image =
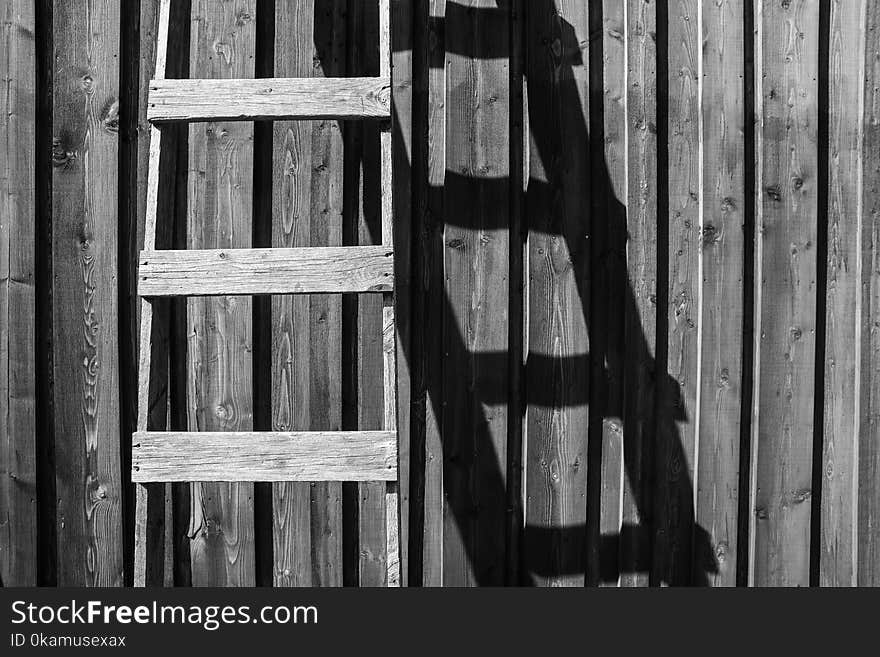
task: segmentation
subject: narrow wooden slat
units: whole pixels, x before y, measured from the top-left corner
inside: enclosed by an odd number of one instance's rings
[[[35,329],[36,307],[35,280],[35,119],[35,26],[34,3],[27,0],[6,0],[0,3],[0,96],[0,145],[4,150],[0,166],[0,580],[4,586],[37,586],[37,507],[36,396]]]
[[[706,541],[704,532],[694,532],[694,497],[693,480],[698,414],[697,405],[701,289],[700,272],[701,163],[700,100],[700,68],[702,33],[700,0],[679,0],[669,5],[667,18],[668,30],[667,78],[669,105],[667,120],[668,176],[668,208],[665,220],[668,226],[666,302],[666,370],[658,381],[659,398],[657,424],[658,437],[655,455],[655,517],[652,575],[657,582],[677,585],[690,584],[692,568],[692,537],[698,538],[702,549]]]
[[[389,247],[330,247],[192,250],[141,252],[138,292],[145,297],[331,293],[354,292],[387,292],[393,287],[393,252]]]
[[[622,492],[620,552],[621,584],[625,586],[645,586],[649,582],[652,499],[650,484],[656,428],[654,411],[656,388],[654,370],[656,343],[657,248],[658,244],[657,223],[658,198],[657,177],[657,54],[655,36],[657,29],[657,4],[637,0],[627,0],[626,14],[627,82],[627,143],[628,147],[627,202],[627,271],[629,287],[625,299],[624,428],[624,457],[627,480]]]
[[[415,3],[411,0],[399,0],[391,3],[392,111],[392,131],[396,137],[392,145],[394,233],[397,237],[395,253],[395,302],[397,408],[398,469],[399,495],[397,509],[392,505],[387,507],[389,515],[397,511],[398,538],[397,543],[400,547],[400,586],[408,586],[409,552],[410,489],[411,376],[412,358],[411,343],[412,325],[411,321],[412,195],[411,185],[413,126],[413,35]]]
[[[818,84],[819,3],[812,0],[794,0],[784,3],[764,2],[758,19],[762,54],[758,78],[762,104],[759,142],[757,244],[758,317],[756,323],[758,371],[752,457],[751,579],[757,585],[788,586],[809,585],[816,336],[818,116]]]
[[[165,381],[151,381],[167,375],[167,343],[164,337],[169,320],[167,304],[156,305],[140,299],[136,305],[138,316],[136,335],[139,339],[137,356],[138,374],[136,428],[140,430],[164,428],[168,409],[167,398],[168,387]],[[174,556],[165,548],[167,536],[162,535],[171,525],[164,522],[171,509],[166,507],[164,486],[136,484],[134,513],[135,520],[133,580],[135,586],[160,585],[172,576],[173,568],[165,567]],[[158,234],[170,234],[171,226],[158,226],[160,174],[166,175],[165,181],[173,179],[174,173],[163,169],[175,159],[176,153],[161,157],[162,131],[146,123],[146,84],[142,83],[139,91],[138,116],[138,172],[137,216],[143,223],[138,222],[132,237],[141,241],[141,247],[155,248]],[[165,77],[170,24],[170,0],[151,0],[141,5],[141,31],[142,54],[140,72],[143,80],[152,76]],[[132,265],[132,281],[136,281],[136,260]],[[162,208],[171,207],[167,195]],[[151,368],[154,360],[159,364],[155,371]],[[163,194],[168,195],[170,190],[163,186]]]
[[[310,400],[310,296],[272,296],[272,366],[271,402],[273,431],[310,430],[311,405]],[[307,121],[278,121],[273,124],[272,246],[282,248],[307,247],[311,244],[310,223],[318,218],[311,216],[312,180],[318,176],[312,160],[312,137],[317,124]],[[273,482],[273,580],[275,586],[308,586],[312,584],[310,486],[308,482]],[[317,55],[314,40],[301,36],[315,34],[315,0],[275,3],[274,75],[285,76],[320,75],[313,65]]]
[[[119,293],[117,279],[119,244],[118,158],[119,86],[119,30],[106,27],[120,25],[120,4],[94,0],[55,0],[52,4],[53,31],[52,134],[54,140],[52,165],[52,276],[53,413],[55,442],[56,516],[58,555],[57,584],[65,586],[121,586],[123,582],[123,525],[119,380]]]
[[[857,485],[858,505],[857,524],[857,585],[862,586],[880,586],[880,480],[880,366],[880,333],[876,328],[880,323],[880,218],[880,56],[880,3],[868,2],[864,28],[865,39],[863,139],[862,143],[863,163],[861,261],[861,306],[860,403]]]
[[[582,44],[589,39],[589,14],[587,4],[576,0],[563,0],[555,2],[526,2],[528,31],[526,71],[530,144],[526,209],[530,230],[528,242],[528,371],[525,464],[525,521],[524,564],[536,586],[583,586],[585,581],[587,456],[589,422],[590,346],[588,328],[590,305],[590,185],[592,178],[589,157],[589,89],[588,62],[574,59]],[[573,528],[572,532],[546,530],[551,527]],[[536,362],[553,363],[546,367],[534,367]],[[518,330],[518,319],[510,324],[512,330]],[[561,56],[552,56],[553,49],[560,49]],[[560,15],[566,21],[560,31]],[[571,391],[579,391],[575,402]]]
[[[279,120],[389,118],[390,82],[386,76],[379,78],[303,78],[239,79],[215,80],[211,79],[155,80],[151,85],[149,101],[148,116],[151,121],[222,121],[272,119]]]
[[[195,481],[216,482],[301,481],[354,481],[393,480],[396,476],[396,439],[393,431],[315,432],[137,432],[133,438],[132,480],[144,482]]]
[[[252,368],[252,301],[248,298],[226,297],[187,300],[187,420],[190,431],[248,431],[253,427]],[[207,123],[189,126],[187,249],[227,249],[251,247],[252,236],[253,188],[253,125],[249,123]],[[191,489],[190,549],[193,586],[253,586],[255,582],[255,562],[253,484],[213,483],[194,484]],[[254,76],[256,0],[193,0],[191,8],[190,75],[196,78],[237,79]]]
[[[588,500],[588,506],[594,503],[598,508],[599,545],[594,560],[592,577],[602,585],[619,585],[619,555],[616,549],[602,549],[603,545],[617,545],[621,532],[623,487],[627,485],[624,474],[623,416],[624,300],[627,292],[626,245],[627,154],[626,149],[626,33],[625,4],[617,0],[602,0],[602,36],[603,70],[592,74],[601,76],[603,86],[602,129],[602,149],[597,148],[598,130],[590,135],[601,163],[594,170],[595,183],[591,192],[598,206],[594,211],[592,223],[592,270],[590,346],[594,370],[591,388],[591,418],[601,422],[601,461],[598,468],[599,483],[590,486],[591,491],[599,490],[597,499]],[[598,427],[591,427],[591,437],[600,431]]]
[[[445,69],[441,63],[446,61],[446,32],[443,26],[447,0],[429,0],[427,37],[413,45],[421,50],[418,60],[426,63],[427,70],[414,75],[414,81],[426,86],[421,91],[427,98],[427,115],[423,120],[427,138],[414,135],[414,154],[418,143],[420,156],[415,166],[426,169],[425,181],[420,179],[422,204],[417,207],[422,257],[420,270],[414,273],[418,286],[415,293],[414,324],[413,355],[417,359],[416,396],[424,396],[424,426],[418,428],[424,432],[423,493],[417,503],[421,518],[420,554],[414,555],[421,568],[421,585],[434,587],[443,585],[444,510],[443,449],[441,433],[443,394],[443,350],[435,345],[436,336],[429,327],[442,325],[443,296],[445,292],[443,281],[443,246],[444,186],[446,163],[446,134],[447,128],[445,107],[447,91]],[[422,82],[420,76],[425,74],[427,79]]]
[[[737,573],[739,462],[741,431],[742,380],[744,248],[743,213],[748,202],[744,186],[745,146],[744,142],[743,43],[744,0],[736,0],[703,6],[703,32],[705,39],[703,67],[702,136],[703,140],[702,261],[701,365],[698,456],[695,468],[696,504],[695,549],[692,557],[696,579],[715,586],[735,586]]]
[[[831,5],[829,47],[829,160],[827,281],[826,333],[821,508],[820,584],[826,586],[854,586],[857,582],[858,523],[858,461],[861,330],[861,264],[860,243],[862,227],[862,139],[863,133],[865,44],[864,35],[865,3],[861,0],[834,0]]]

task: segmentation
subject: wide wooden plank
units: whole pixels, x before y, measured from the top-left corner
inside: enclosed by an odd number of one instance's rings
[[[397,459],[396,438],[393,431],[316,432],[136,432],[133,437],[132,460],[132,480],[138,482],[202,481],[208,482],[309,481],[357,481],[390,480],[396,479]]]
[[[148,117],[152,121],[227,121],[264,119],[287,120],[330,119],[387,119],[390,115],[390,80],[386,77],[364,77],[360,78],[289,78],[216,80],[212,79],[156,80],[151,83],[149,100]]]
[[[623,443],[627,482],[622,491],[621,525],[619,566],[622,586],[645,586],[649,582],[653,505],[651,488],[655,434],[655,365],[657,325],[658,230],[657,137],[657,3],[640,0],[627,0],[625,34],[627,54],[627,197],[627,269],[628,289],[625,295],[625,335]]]
[[[393,286],[393,249],[381,246],[365,247],[329,247],[195,250],[165,250],[140,253],[139,292],[142,296],[198,296],[364,292],[389,292]]]
[[[699,383],[699,332],[701,328],[700,233],[702,182],[701,172],[700,89],[701,30],[699,0],[680,0],[671,4],[665,17],[668,25],[665,84],[668,90],[668,111],[666,119],[668,166],[663,173],[667,183],[668,206],[660,209],[667,214],[659,219],[667,225],[666,253],[661,256],[667,263],[665,287],[660,296],[667,306],[660,310],[667,326],[660,334],[666,343],[657,351],[666,353],[665,370],[658,382],[657,441],[655,451],[655,509],[652,577],[659,583],[685,585],[691,582],[692,535],[695,529],[693,478],[698,419],[697,394]],[[705,533],[699,531],[693,536],[705,545]],[[696,573],[703,582],[706,578],[704,573]]]
[[[756,320],[757,389],[752,452],[751,582],[758,585],[792,586],[809,584],[816,335],[818,121],[818,85],[819,3],[814,0],[794,0],[785,3],[763,2],[758,23],[762,57],[759,66],[760,110],[758,186],[757,247],[758,316]]]
[[[880,586],[880,480],[880,333],[875,329],[880,323],[880,210],[880,56],[880,3],[867,2],[864,28],[864,98],[862,154],[862,229],[860,247],[861,269],[861,306],[860,329],[861,337],[859,405],[860,403],[857,485],[858,504],[857,521],[857,568],[856,581],[859,586]]]
[[[35,292],[35,105],[35,81],[34,4],[26,0],[4,0],[0,5],[0,77],[4,82],[0,90],[0,144],[4,150],[0,173],[0,329],[0,520],[0,580],[4,586],[35,586],[37,582],[37,540],[36,439]]]
[[[829,46],[828,221],[826,276],[826,318],[824,408],[821,503],[820,584],[828,586],[851,586],[857,583],[858,521],[858,397],[860,393],[861,317],[861,283],[862,279],[860,245],[862,229],[862,114],[864,110],[864,29],[865,3],[861,0],[834,0],[831,5]]]
[[[510,116],[509,79],[510,6],[491,6],[481,0],[447,3],[445,26],[447,38],[454,38],[459,49],[446,53],[446,153],[443,210],[443,278],[446,302],[442,324],[442,340],[430,346],[442,349],[442,399],[440,407],[445,501],[442,574],[444,586],[502,585],[507,572],[505,539],[507,523],[506,506],[509,295],[509,120]],[[490,49],[503,54],[497,58],[483,56]],[[427,334],[436,341],[436,331]]]
[[[58,554],[57,584],[68,586],[121,586],[123,582],[123,537],[119,375],[118,296],[118,212],[119,30],[106,28],[120,24],[120,5],[96,0],[56,0],[53,4],[54,39],[52,193],[52,291],[53,396],[55,448],[56,516]]]
[[[547,586],[583,586],[585,581],[587,456],[589,421],[590,345],[588,330],[590,306],[590,195],[591,165],[589,155],[589,62],[582,58],[581,44],[589,39],[589,17],[586,3],[575,0],[527,2],[527,81],[530,145],[526,209],[530,232],[528,242],[528,371],[525,470],[525,536],[523,561],[535,584]],[[550,529],[566,527],[572,533]]]
[[[702,196],[702,306],[700,327],[702,346],[698,425],[699,439],[695,469],[696,505],[695,548],[692,556],[696,581],[717,586],[734,586],[737,574],[739,481],[743,363],[744,244],[743,221],[747,200],[744,179],[745,164],[743,67],[744,33],[744,0],[729,0],[711,6],[703,5],[704,36],[702,90],[703,187]]]
[[[253,427],[252,370],[252,304],[249,298],[227,297],[187,300],[187,420],[190,431],[247,431]],[[188,249],[230,249],[251,247],[253,200],[253,125],[249,123],[207,123],[189,126]],[[193,586],[252,586],[255,582],[253,484],[215,483],[194,484],[191,489],[190,550]],[[256,0],[193,0],[191,9],[190,76],[198,78],[237,79],[254,76]]]

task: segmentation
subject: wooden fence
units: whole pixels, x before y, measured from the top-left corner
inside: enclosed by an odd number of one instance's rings
[[[865,0],[392,0],[399,391],[403,584],[412,585],[880,585],[880,190],[880,6]],[[135,400],[137,254],[142,238],[149,132],[145,119],[159,0],[2,0],[0,142],[0,571],[3,585],[124,585],[132,578],[133,492],[128,480]],[[199,299],[159,307],[164,327],[153,364],[166,382],[150,398],[153,425],[206,430],[373,429],[382,419],[381,303],[367,295]],[[185,248],[371,244],[380,241],[377,125],[326,122],[197,124],[166,133],[160,244]],[[154,501],[152,553],[163,556],[149,580],[164,585],[384,585],[384,486],[353,484],[169,484]],[[379,0],[173,0],[169,77],[277,77],[376,75]]]

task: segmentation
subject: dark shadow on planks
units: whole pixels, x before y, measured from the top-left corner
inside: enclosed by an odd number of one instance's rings
[[[605,417],[623,412],[624,464],[641,523],[623,526],[619,536],[600,536],[595,508],[585,524],[565,527],[525,526],[520,555],[511,553],[502,531],[509,514],[522,519],[521,492],[506,490],[509,464],[498,459],[486,414],[468,418],[469,432],[441,427],[445,502],[457,528],[478,585],[529,584],[537,579],[583,572],[586,583],[613,582],[623,573],[650,573],[651,583],[704,585],[717,566],[707,532],[694,522],[694,491],[676,422],[684,420],[678,383],[666,374],[663,348],[655,358],[646,335],[628,330],[625,343],[606,329],[610,326],[638,326],[639,311],[628,277],[626,261],[626,208],[616,199],[602,155],[601,119],[589,125],[570,119],[581,102],[572,71],[586,52],[601,69],[601,38],[584,48],[571,25],[559,16],[553,0],[527,0],[525,13],[526,44],[540,44],[540,51],[526,54],[530,140],[545,166],[546,181],[530,179],[524,201],[524,231],[535,217],[532,208],[552,208],[549,223],[538,227],[565,239],[574,272],[584,272],[576,281],[590,335],[591,353],[566,359],[530,354],[523,375],[525,399],[511,399],[507,368],[519,361],[508,352],[472,353],[463,335],[455,334],[455,321],[444,320],[443,354],[439,357],[415,352],[439,349],[434,318],[453,316],[454,309],[448,296],[415,295],[414,328],[413,378],[424,387],[412,393],[424,406],[413,410],[413,500],[425,500],[425,418],[434,399],[433,417],[443,418],[462,409],[446,409],[449,381],[429,369],[439,366],[446,372],[479,372],[479,402],[464,411],[498,405],[558,408],[589,403],[591,434]],[[443,188],[428,186],[414,192],[414,204],[420,211],[414,270],[428,281],[440,273],[435,262],[449,245],[429,236],[450,226],[476,231],[511,228],[504,203],[497,203],[498,211],[480,214],[478,226],[470,213],[436,213],[426,210],[428,196],[442,193],[442,198],[501,199],[512,193],[510,179],[470,177],[447,168]],[[420,3],[416,21],[433,21],[433,33],[444,35],[446,52],[475,59],[512,59],[520,55],[504,47],[508,40],[481,40],[477,50],[468,36],[476,21],[507,30],[513,0],[498,0],[495,7],[468,7],[448,2],[445,18],[427,18],[427,2]],[[603,408],[605,396],[587,387],[560,387],[560,372],[585,372],[588,380],[601,380],[606,362],[625,362],[629,387],[633,376],[647,376],[652,408]],[[567,187],[559,156],[561,142],[580,145],[579,157],[592,177],[578,190]],[[413,167],[417,180],[427,172],[428,129],[420,122],[414,130]],[[427,511],[414,504],[410,524],[411,564],[425,547],[421,542]],[[415,58],[414,79],[427,79],[429,70],[446,67],[441,48]],[[588,506],[596,505],[599,451],[595,434],[590,437]],[[589,213],[564,213],[562,198],[567,194],[584,194],[589,187],[593,206]],[[659,191],[659,273],[666,268],[663,233],[668,210]],[[417,117],[428,113],[427,88],[416,87],[413,112]],[[535,16],[555,21],[553,38],[530,32],[539,28]],[[601,26],[601,3],[590,2],[591,26]],[[657,327],[667,327],[665,304],[657,298]],[[511,295],[519,294],[515,260],[511,261]],[[657,124],[665,122],[664,96],[659,90]],[[602,295],[590,290],[599,278],[612,292]],[[420,581],[424,564],[410,568],[411,583]],[[609,313],[617,316],[597,327],[590,319]],[[517,331],[523,317],[510,317],[510,330]],[[657,170],[664,168],[664,150],[661,144]],[[430,288],[443,290],[443,280],[426,283]],[[682,469],[666,478],[665,467]],[[522,239],[513,226],[511,241]],[[659,274],[658,288],[662,288],[666,273]],[[513,153],[513,168],[523,160]],[[637,439],[632,422],[641,423]],[[513,568],[498,567],[506,561],[513,561]],[[587,443],[587,434],[571,438]],[[665,20],[658,8],[658,26]],[[507,454],[519,454],[511,444]],[[517,99],[512,92],[512,113]]]

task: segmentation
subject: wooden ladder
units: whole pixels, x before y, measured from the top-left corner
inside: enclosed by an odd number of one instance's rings
[[[150,543],[148,515],[149,485],[171,482],[386,481],[387,585],[399,586],[398,503],[398,454],[396,406],[392,184],[390,8],[388,0],[380,0],[380,77],[197,80],[165,79],[170,6],[171,0],[163,0],[160,7],[155,77],[149,87],[148,116],[151,124],[144,249],[140,254],[138,280],[141,312],[137,430],[132,437],[132,480],[136,484],[134,585],[146,585]],[[152,432],[148,426],[151,354],[154,331],[152,300],[167,297],[291,294],[372,293],[383,294],[384,431],[259,432]],[[267,120],[381,119],[381,200],[382,246],[193,250],[155,250],[162,126],[170,122]]]

